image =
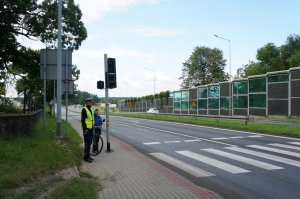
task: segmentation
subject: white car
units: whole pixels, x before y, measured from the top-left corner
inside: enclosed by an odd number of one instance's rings
[[[156,108],[151,108],[146,112],[149,113],[159,113],[159,110]]]

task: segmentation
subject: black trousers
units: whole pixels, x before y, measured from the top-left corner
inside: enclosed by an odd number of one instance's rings
[[[95,126],[95,132],[93,138],[93,151],[95,151],[95,152],[99,150],[99,146],[98,148],[99,144],[98,146],[99,141],[99,137],[101,134],[101,129],[100,128],[96,128]]]
[[[86,161],[86,159],[90,158],[90,150],[92,142],[93,130],[94,129],[86,129],[89,131],[85,132],[87,133],[83,132],[84,140],[84,158]]]

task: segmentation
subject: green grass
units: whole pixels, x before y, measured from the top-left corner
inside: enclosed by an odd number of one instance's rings
[[[245,120],[232,120],[228,119],[199,117],[175,116],[170,115],[142,114],[136,114],[132,113],[128,114],[125,113],[119,114],[114,113],[113,116],[131,117],[148,119],[159,120],[174,122],[191,124],[207,126],[223,128],[230,129],[247,131],[263,133],[293,137],[300,137],[300,127],[298,126],[287,125],[275,124],[269,124],[250,122],[245,123]]]
[[[280,117],[258,117],[254,119],[258,120],[262,120],[275,121],[291,122],[296,123],[300,123],[300,118],[296,118]]]
[[[41,118],[34,129],[34,132],[32,136],[15,137],[5,138],[0,138],[0,198],[5,198],[9,195],[13,195],[15,189],[32,183],[44,176],[52,175],[59,170],[73,166],[79,166],[82,161],[82,150],[79,145],[82,141],[78,133],[70,126],[68,128],[68,135],[59,142],[58,141],[55,134],[56,119],[48,117],[47,120],[47,129],[43,129],[43,121]],[[65,125],[63,122],[62,127],[62,131],[64,133]]]
[[[97,197],[97,192],[99,188],[99,186],[97,182],[93,180],[79,178],[75,178],[70,181],[66,182],[64,185],[60,186],[47,196],[46,199],[58,198],[69,199],[96,199]]]

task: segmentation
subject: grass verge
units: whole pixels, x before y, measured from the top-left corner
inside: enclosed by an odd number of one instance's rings
[[[82,161],[82,149],[80,145],[82,141],[78,133],[69,125],[68,130],[68,135],[66,136],[59,142],[56,137],[56,118],[47,117],[47,129],[43,129],[43,119],[39,120],[34,129],[33,135],[29,136],[18,137],[0,138],[0,198],[36,198],[43,190],[47,189],[58,182],[63,180],[55,177],[41,181],[43,178],[51,176],[58,171],[63,169],[80,165]],[[65,127],[65,123],[62,123],[62,132],[64,132]],[[28,188],[23,189],[20,187],[27,187]],[[89,192],[94,190],[88,189]],[[19,192],[15,190],[23,190]]]
[[[66,182],[64,185],[60,186],[52,192],[46,197],[44,198],[49,199],[55,198],[74,199],[84,199],[82,198],[91,199],[95,199],[97,198],[98,184],[95,180],[86,179],[82,178],[75,178],[70,181]]]
[[[166,115],[148,114],[136,114],[132,113],[128,114],[124,113],[120,114],[115,113],[112,115],[117,116],[127,117],[142,118],[147,119],[158,120],[174,122],[191,124],[207,126],[223,128],[237,130],[249,131],[254,132],[271,134],[275,135],[279,135],[300,138],[300,133],[299,126],[276,124],[268,123],[267,125],[263,123],[247,122],[244,120],[235,120],[216,118],[197,117],[179,116]]]

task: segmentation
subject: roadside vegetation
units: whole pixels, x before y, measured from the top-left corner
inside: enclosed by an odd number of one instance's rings
[[[82,141],[78,133],[69,125],[68,132],[60,142],[56,137],[56,119],[47,117],[47,130],[43,129],[43,121],[41,118],[34,129],[33,135],[29,136],[0,138],[0,198],[16,198],[20,199],[31,198],[36,198],[41,195],[47,198],[83,198],[82,195],[90,196],[87,198],[97,198],[97,192],[99,185],[93,177],[87,174],[77,173],[74,178],[68,180],[61,175],[57,175],[61,170],[73,167],[78,171],[82,161],[82,149],[80,145]],[[65,122],[62,125],[62,133],[66,127]]]
[[[116,116],[129,117],[149,119],[166,121],[191,124],[223,128],[236,130],[240,130],[254,132],[270,134],[277,135],[293,137],[300,137],[300,125],[290,125],[267,123],[258,123],[250,121],[245,120],[229,119],[217,118],[197,117],[181,116],[167,115],[151,114],[119,113],[115,113],[112,115]],[[281,121],[300,122],[300,119],[285,119]],[[280,121],[279,118],[275,118],[274,121]],[[269,118],[270,121],[273,118]]]

